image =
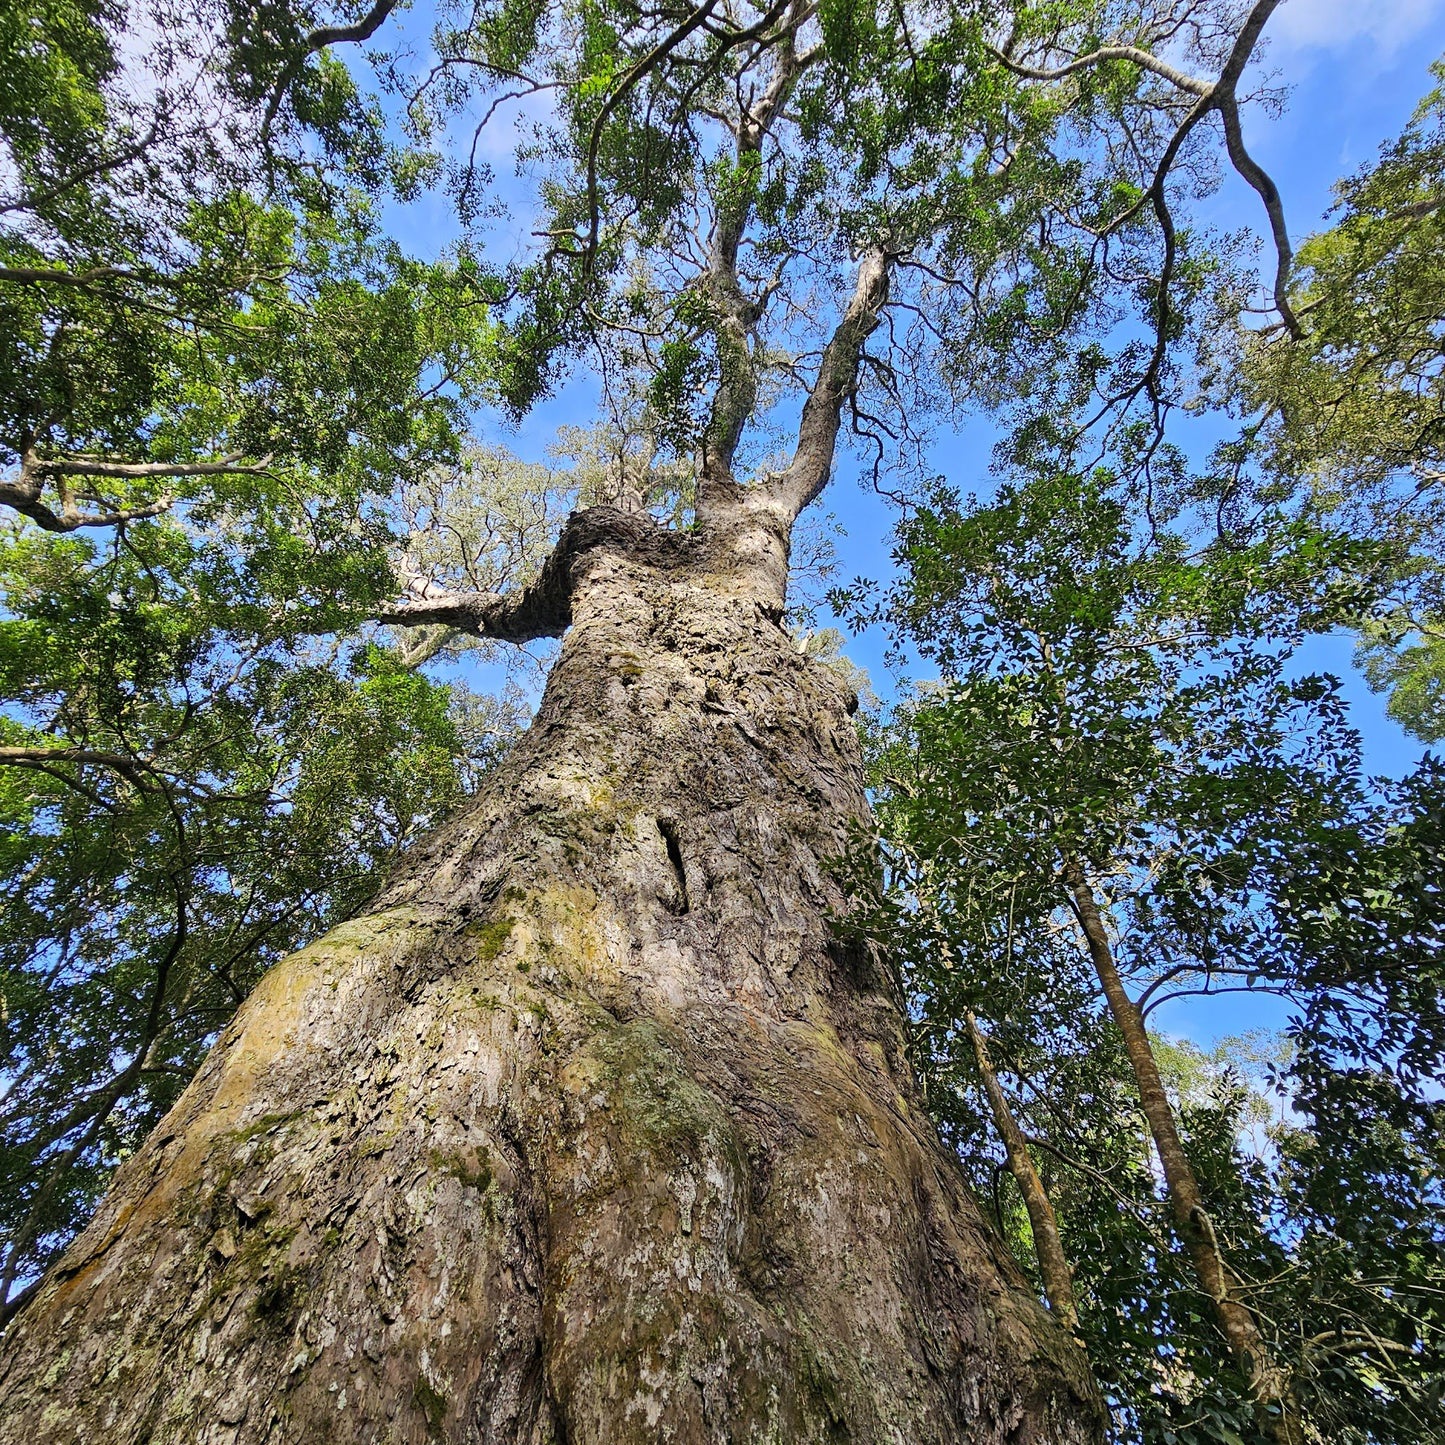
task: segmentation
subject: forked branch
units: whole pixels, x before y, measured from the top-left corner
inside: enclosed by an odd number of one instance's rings
[[[398,0],[375,0],[371,10],[361,19],[351,25],[320,27],[310,32],[302,39],[301,46],[284,68],[271,93],[263,119],[261,133],[263,142],[268,141],[279,108],[310,56],[334,44],[364,42],[372,37],[396,7]]]

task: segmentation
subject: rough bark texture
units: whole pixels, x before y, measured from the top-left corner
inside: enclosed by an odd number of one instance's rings
[[[797,653],[776,622],[787,534],[765,517],[741,520],[702,549],[667,533],[579,550],[571,565],[570,629],[535,723],[474,809],[417,849],[373,909],[272,969],[226,1031],[184,1097],[118,1178],[96,1218],[3,1338],[0,1442],[508,1442],[624,1445],[628,1442],[1089,1442],[1099,1438],[1099,1408],[1080,1352],[1035,1300],[984,1223],[917,1101],[904,1061],[901,1013],[886,976],[866,950],[839,942],[827,919],[845,906],[827,866],[866,809],[854,732],[833,676]]]

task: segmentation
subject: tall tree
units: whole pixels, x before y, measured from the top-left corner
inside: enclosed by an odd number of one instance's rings
[[[732,1439],[1093,1440],[1098,1401],[1081,1354],[1035,1300],[979,1215],[911,1086],[897,990],[876,953],[841,940],[830,922],[847,901],[828,864],[868,816],[848,696],[781,628],[794,525],[827,484],[849,419],[885,462],[906,448],[927,409],[975,398],[1000,366],[1054,378],[1081,336],[1115,334],[1114,274],[1135,273],[1146,342],[1090,364],[1112,405],[1150,404],[1193,282],[1174,215],[1176,165],[1199,156],[1217,119],[1235,164],[1272,197],[1242,145],[1237,88],[1273,0],[1238,16],[1231,6],[703,4],[476,5],[442,15],[431,66],[404,86],[417,136],[478,94],[548,93],[554,108],[530,145],[545,252],[506,280],[497,365],[507,399],[544,385],[560,348],[590,344],[616,409],[647,408],[657,462],[686,468],[684,526],[659,521],[640,486],[572,515],[534,581],[499,592],[424,588],[373,613],[393,626],[441,626],[501,641],[564,636],[536,721],[469,808],[409,852],[367,910],[271,970],[244,1003],[182,1098],[122,1170],[97,1215],[5,1333],[1,1436],[118,1439]],[[243,40],[279,40],[280,60],[249,57],[263,148],[292,96],[336,76],[324,46],[371,33],[390,7],[308,29],[237,11]],[[486,178],[465,161],[451,181],[465,209],[485,194]]]

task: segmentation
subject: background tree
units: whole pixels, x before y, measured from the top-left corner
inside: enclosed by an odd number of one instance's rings
[[[1373,549],[1276,512],[1254,536],[1204,531],[1187,511],[1140,532],[1119,482],[1054,475],[1003,487],[989,505],[943,493],[903,529],[893,615],[902,635],[943,673],[878,739],[879,816],[899,887],[872,925],[904,940],[920,1064],[966,1156],[997,1127],[973,1099],[981,1077],[969,1020],[983,1019],[1059,1214],[1064,1251],[1074,1268],[1081,1328],[1123,1430],[1150,1439],[1288,1438],[1413,1439],[1428,1430],[1442,1360],[1436,1324],[1443,1214],[1426,1131],[1439,1125],[1426,1076],[1437,1067],[1440,994],[1433,899],[1419,900],[1419,833],[1431,811],[1429,774],[1396,799],[1368,785],[1333,682],[1290,678],[1285,664],[1298,638],[1358,606],[1357,580]],[[1224,1075],[1205,1088],[1182,1089],[1175,1051],[1145,1021],[1167,999],[1235,990],[1278,992],[1294,1004],[1289,1061],[1274,1080],[1293,1110],[1261,1160],[1240,1153],[1244,1081]],[[1391,1258],[1344,1202],[1355,1170],[1380,1180],[1414,1246]],[[1374,1140],[1349,1140],[1328,1097],[1333,1089],[1367,1098],[1390,1119]],[[1210,1264],[1255,1332],[1243,1349],[1219,1307]],[[1355,1160],[1331,1176],[1324,1148]],[[1353,941],[1337,952],[1323,942],[1337,926]],[[1160,1174],[1138,1130],[1142,1111]],[[1339,1202],[1317,1214],[1315,1193]]]

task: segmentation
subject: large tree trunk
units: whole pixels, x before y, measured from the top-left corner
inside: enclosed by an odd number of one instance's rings
[[[3,1338],[1,1442],[596,1442],[1087,1442],[1098,1438],[1099,1408],[1080,1352],[1036,1301],[985,1225],[918,1102],[905,1065],[899,1000],[870,952],[839,941],[829,922],[846,904],[828,866],[866,810],[854,732],[833,676],[797,654],[776,620],[780,538],[764,529],[711,550],[631,520],[634,542],[591,545],[570,560],[570,627],[536,721],[474,808],[417,849],[373,909],[272,969],[230,1025],[181,1101],[119,1175],[98,1215]]]

